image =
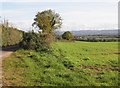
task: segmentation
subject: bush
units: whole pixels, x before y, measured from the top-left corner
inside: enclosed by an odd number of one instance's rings
[[[50,34],[43,34],[31,32],[27,33],[24,33],[23,38],[23,40],[20,44],[21,47],[25,49],[33,50],[40,51],[45,51],[49,49],[50,49],[50,44],[51,44],[53,40],[53,36]]]
[[[67,31],[68,32],[64,32],[62,36],[62,38],[68,40],[72,40],[73,38],[73,34],[71,32]]]

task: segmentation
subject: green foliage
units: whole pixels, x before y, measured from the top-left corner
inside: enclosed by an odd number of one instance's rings
[[[43,34],[31,32],[27,32],[29,33],[24,33],[23,37],[23,41],[20,43],[21,47],[24,47],[22,48],[27,49],[39,51],[45,51],[49,49],[50,47],[50,45],[53,40],[53,36],[50,34]]]
[[[44,10],[46,11],[38,12],[35,19],[33,20],[36,21],[32,24],[35,25],[41,29],[43,33],[51,33],[55,30],[61,27],[62,22],[60,21],[62,20],[58,13],[53,12],[55,11],[49,10]]]
[[[64,87],[69,86],[118,86],[118,79],[119,69],[118,64],[119,66],[118,59],[118,53],[117,55],[118,49],[118,43],[116,42],[102,42],[98,43],[94,42],[90,43],[91,42],[57,42],[52,45],[53,49],[52,51],[47,53],[45,52],[37,52],[29,50],[19,50],[15,52],[12,56],[4,60],[3,65],[3,85],[8,86],[56,86],[60,86]]]
[[[105,35],[99,35],[101,36],[97,35],[86,36],[88,35],[84,36],[75,36],[74,40],[78,41],[82,41],[93,42],[119,42],[120,40],[120,38],[116,36],[112,36],[111,34],[111,36]]]
[[[67,31],[63,33],[62,38],[68,40],[72,40],[73,38],[73,34],[71,32]]]
[[[16,28],[6,26],[2,25],[1,24],[0,30],[1,34],[0,32],[0,36],[2,39],[1,38],[2,42],[0,46],[8,46],[17,44],[22,41],[23,32],[19,30]]]

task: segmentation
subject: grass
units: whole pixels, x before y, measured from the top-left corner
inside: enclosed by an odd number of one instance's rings
[[[56,86],[117,86],[118,84],[118,74],[119,70],[118,65],[118,43],[116,42],[57,42],[52,45],[54,49],[50,52],[45,53],[43,52],[39,52],[24,50],[19,50],[14,53],[11,57],[4,59],[3,64],[3,85],[6,86]]]

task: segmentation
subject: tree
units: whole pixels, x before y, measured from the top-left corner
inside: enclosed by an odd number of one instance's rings
[[[73,38],[73,34],[71,32],[67,31],[63,33],[62,38],[68,40],[72,40]]]
[[[62,22],[62,20],[59,14],[54,12],[55,11],[49,10],[44,10],[46,11],[38,12],[35,19],[33,20],[35,21],[32,25],[39,28],[41,31],[42,29],[42,33],[51,33],[55,30],[59,28],[61,28]]]
[[[53,31],[61,27],[62,21],[62,20],[58,13],[53,12],[55,11],[49,10],[44,10],[46,11],[38,12],[35,19],[33,20],[35,21],[32,25],[32,26],[37,27],[41,30],[42,30],[42,33],[36,33],[33,31],[26,33],[24,33],[23,38],[23,40],[20,45],[25,49],[29,49],[39,51],[45,51],[50,49],[51,45],[51,44],[54,40]]]

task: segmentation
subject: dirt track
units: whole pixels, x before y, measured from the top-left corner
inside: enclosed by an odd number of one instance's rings
[[[13,46],[3,47],[1,52],[0,50],[0,58],[3,58],[1,59],[8,57],[19,48],[19,45],[15,45]]]
[[[10,56],[13,52],[14,51],[2,51],[2,53],[0,53],[0,58],[2,58],[2,59]]]
[[[15,45],[13,46],[3,47],[1,51],[1,47],[0,50],[0,87],[2,87],[2,62],[4,58],[8,57],[19,48],[19,45]]]

